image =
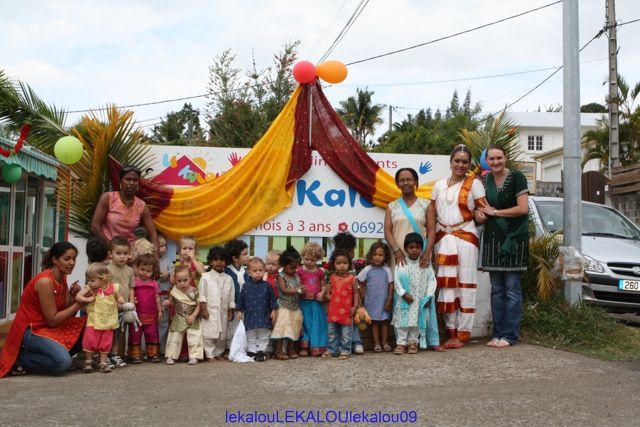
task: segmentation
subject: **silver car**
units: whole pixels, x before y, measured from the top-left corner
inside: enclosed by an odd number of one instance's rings
[[[585,271],[587,277],[583,284],[583,300],[622,312],[640,312],[640,228],[614,208],[588,202],[582,202],[582,254],[590,262]],[[554,232],[563,229],[563,199],[559,198],[532,196],[530,200],[530,209],[537,232]]]

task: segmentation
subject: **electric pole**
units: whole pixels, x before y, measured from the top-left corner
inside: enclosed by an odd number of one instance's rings
[[[607,0],[606,11],[606,27],[608,31],[609,67],[609,97],[608,101],[609,117],[609,179],[612,175],[612,171],[620,166],[619,155],[619,125],[617,67],[617,41],[615,11],[615,0]]]
[[[563,234],[564,246],[572,247],[581,252],[582,235],[581,194],[581,132],[580,109],[579,42],[579,13],[578,0],[563,0],[563,137],[564,143],[563,166],[564,186],[563,217],[564,229]],[[582,297],[582,284],[580,280],[565,280],[564,287],[565,300],[572,306],[578,304]]]
[[[388,131],[391,132],[393,127],[393,122],[392,118],[393,106],[391,105],[389,105],[389,112],[388,110],[389,116],[389,120]]]

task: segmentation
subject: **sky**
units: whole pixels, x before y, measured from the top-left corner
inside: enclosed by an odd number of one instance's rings
[[[299,57],[317,64],[356,8],[360,0],[167,1],[163,0],[109,1],[73,0],[1,0],[0,29],[0,67],[10,76],[29,84],[44,101],[71,111],[102,107],[111,102],[121,106],[205,94],[212,59],[229,48],[236,56],[235,66],[248,70],[254,59],[259,69],[272,65],[272,58],[285,42],[300,41]],[[399,121],[425,107],[446,109],[456,88],[462,98],[469,88],[474,102],[480,102],[484,112],[496,112],[541,82],[551,71],[539,71],[497,78],[478,77],[555,67],[562,64],[562,4],[553,5],[540,11],[430,45],[348,67],[349,73],[345,82],[324,89],[335,108],[359,87],[374,91],[373,102],[395,107],[392,121]],[[424,42],[548,4],[553,0],[371,0],[329,58],[347,63]],[[581,103],[605,102],[608,46],[605,35],[593,41],[580,55]],[[618,70],[631,84],[640,80],[640,22],[618,27]],[[562,103],[562,72],[512,107],[510,111],[530,111]],[[605,0],[580,0],[580,47],[603,27],[605,20]],[[184,101],[132,108],[139,123],[149,129],[168,112],[180,110]],[[639,0],[616,0],[617,22],[625,22],[640,18]],[[206,98],[189,101],[204,114]],[[70,113],[67,125],[79,120],[81,113]]]

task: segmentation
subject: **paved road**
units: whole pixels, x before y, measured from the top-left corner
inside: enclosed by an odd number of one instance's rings
[[[280,420],[295,419],[295,410],[321,411],[318,417],[333,418],[340,409],[369,412],[416,414],[418,425],[591,425],[606,426],[637,425],[640,419],[640,365],[636,362],[604,362],[569,353],[524,344],[504,350],[486,348],[482,343],[475,343],[461,350],[417,355],[368,354],[345,361],[312,359],[245,364],[219,362],[188,366],[183,364],[172,366],[145,364],[118,370],[110,374],[92,374],[72,373],[60,378],[30,376],[0,379],[0,425],[174,425],[192,426],[225,424],[225,411],[262,412],[272,414],[279,410]]]

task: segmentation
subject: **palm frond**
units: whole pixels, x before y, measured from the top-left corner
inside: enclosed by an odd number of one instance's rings
[[[53,156],[53,147],[59,138],[67,134],[64,125],[67,113],[53,105],[49,105],[39,98],[32,88],[23,82],[15,81],[7,77],[4,72],[0,71],[0,122],[10,131],[17,134],[24,124],[30,124],[31,128],[27,140],[29,144]]]

